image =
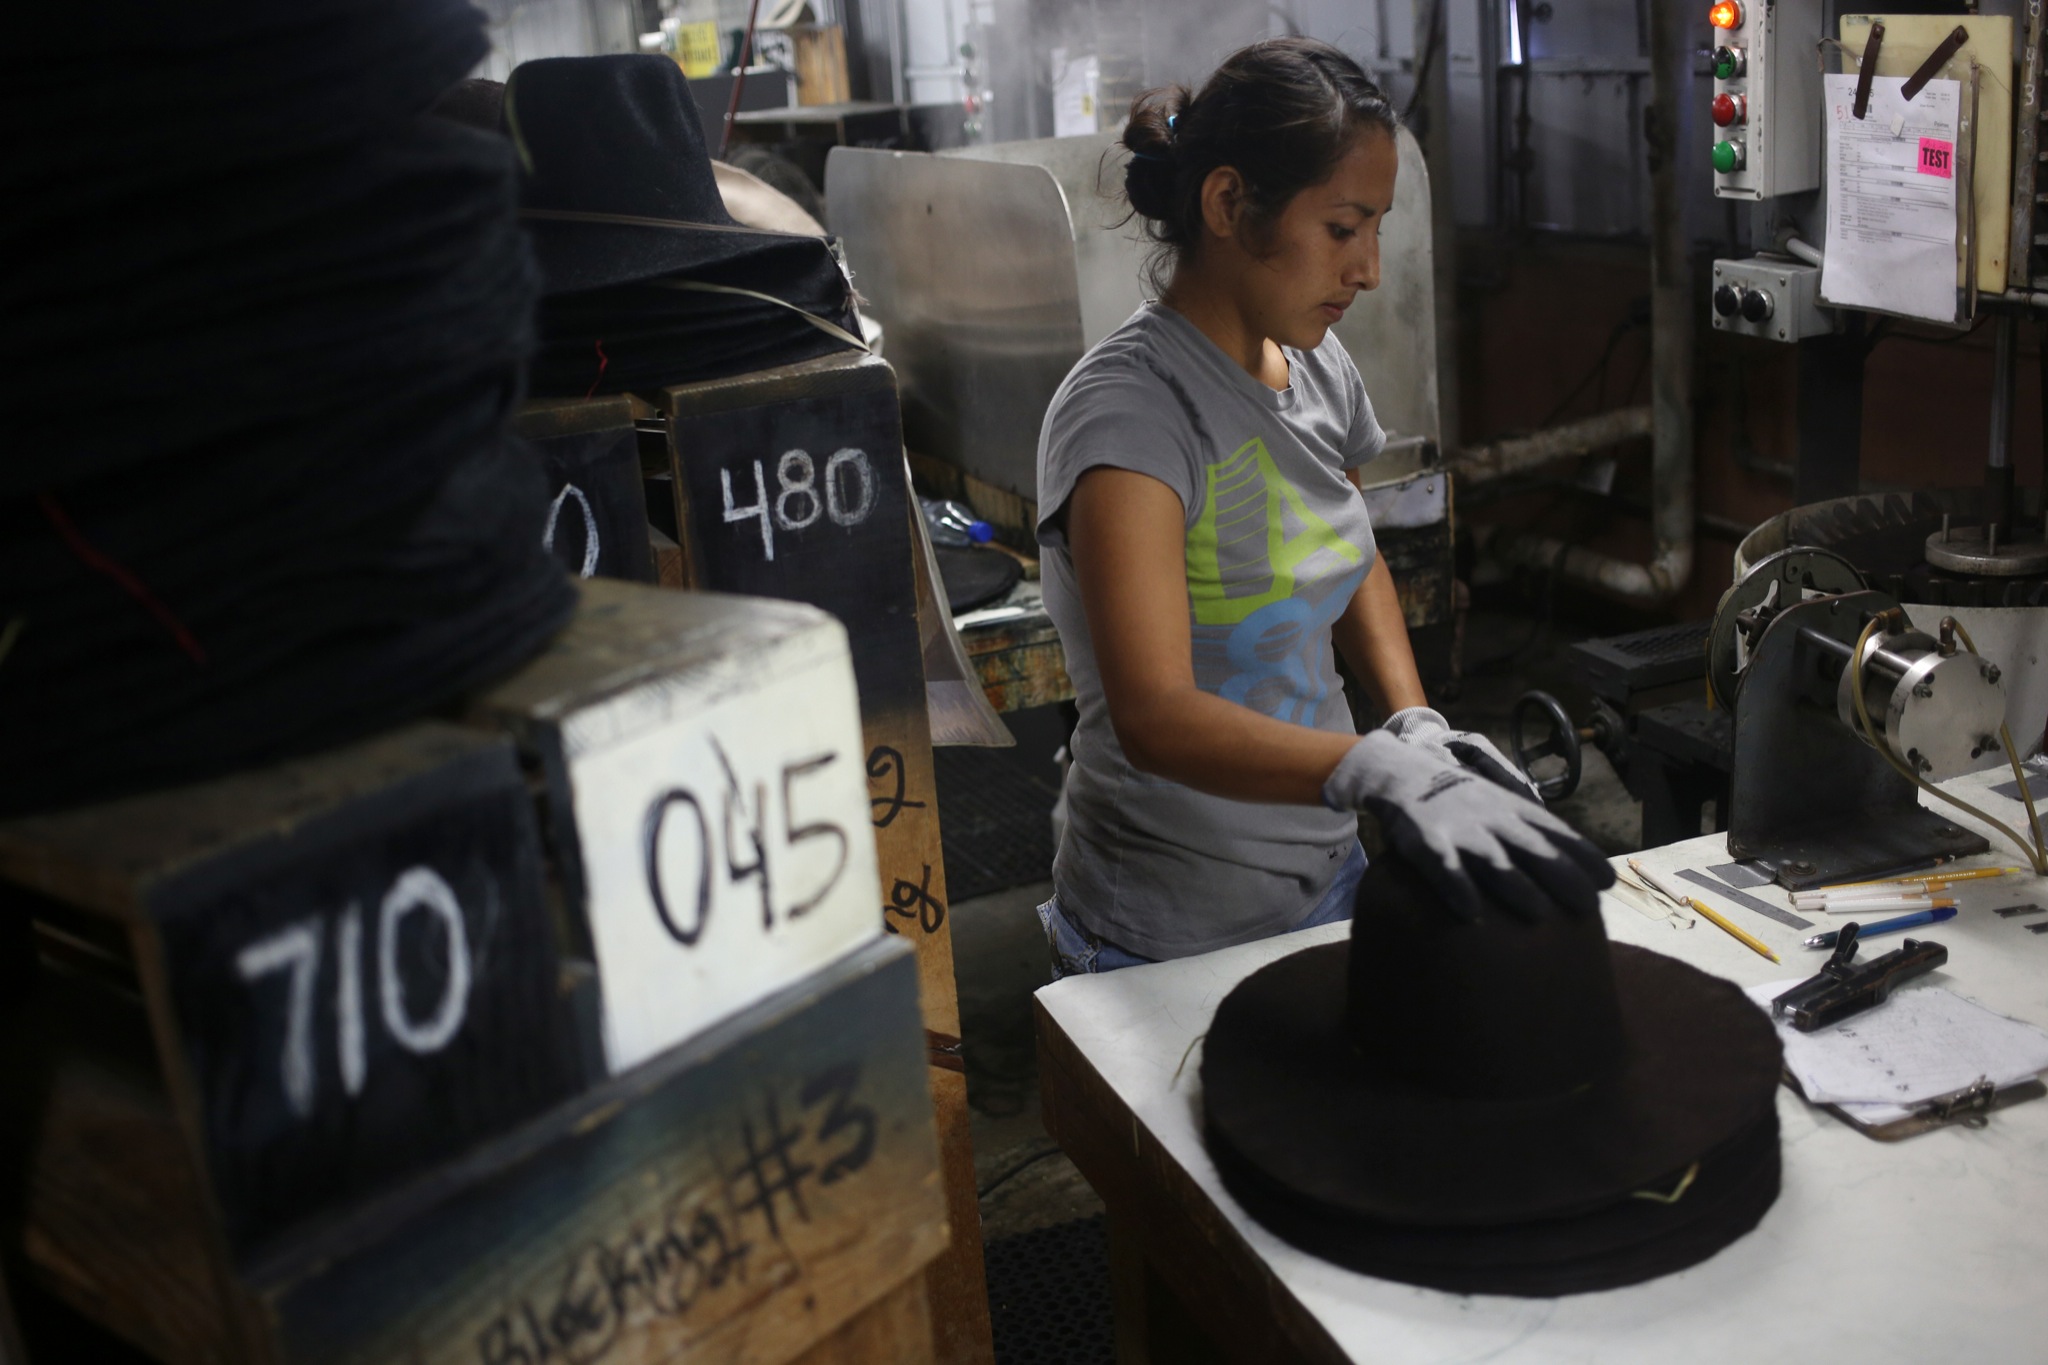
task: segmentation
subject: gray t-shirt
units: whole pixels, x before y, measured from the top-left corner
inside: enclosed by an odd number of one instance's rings
[[[1235,364],[1187,319],[1151,302],[1083,356],[1055,395],[1041,431],[1037,469],[1044,599],[1062,641],[1080,712],[1066,788],[1069,820],[1053,871],[1061,908],[1087,930],[1152,959],[1186,956],[1265,937],[1291,927],[1316,904],[1355,843],[1355,816],[1316,807],[1244,802],[1210,795],[1133,768],[1111,726],[1061,516],[1080,475],[1107,465],[1144,474],[1171,487],[1184,506],[1194,678],[1200,688],[1282,721],[1348,734],[1355,728],[1335,670],[1331,631],[1373,564],[1375,546],[1366,507],[1344,472],[1376,456],[1386,443],[1353,362],[1333,334],[1311,353],[1288,349],[1290,387],[1277,393]]]

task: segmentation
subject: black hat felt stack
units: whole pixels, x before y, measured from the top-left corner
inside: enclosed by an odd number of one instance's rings
[[[1753,1228],[1776,1198],[1780,1175],[1776,1105],[1781,1050],[1769,1020],[1734,985],[1647,950],[1609,943],[1598,916],[1527,924],[1503,914],[1470,924],[1450,916],[1413,873],[1391,856],[1375,860],[1360,888],[1351,941],[1303,950],[1253,973],[1222,1002],[1207,1037],[1202,1070],[1209,1146],[1228,1189],[1262,1224],[1303,1249],[1369,1275],[1456,1292],[1549,1296],[1620,1287],[1695,1265]]]
[[[120,0],[91,7],[31,7],[0,57],[0,118],[11,131],[0,187],[9,206],[0,289],[0,424],[9,454],[0,468],[0,813],[44,808],[197,777],[339,741],[420,713],[524,660],[566,619],[574,593],[540,543],[546,497],[535,460],[507,431],[532,339],[537,276],[516,218],[514,167],[506,142],[425,112],[486,53],[482,14],[457,0],[222,0],[192,9]]]
[[[536,60],[516,67],[505,87],[504,127],[520,148],[522,216],[533,238],[545,281],[541,350],[531,373],[536,395],[574,397],[683,383],[779,366],[862,345],[849,283],[829,240],[743,227],[730,217],[719,194],[694,101],[678,65],[655,54]]]

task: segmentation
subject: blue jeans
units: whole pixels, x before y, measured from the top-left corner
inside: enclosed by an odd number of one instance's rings
[[[1155,961],[1088,932],[1073,921],[1059,905],[1057,894],[1036,909],[1050,948],[1053,981],[1074,974],[1098,974]],[[1351,920],[1356,892],[1368,863],[1362,847],[1356,844],[1323,897],[1286,933]]]

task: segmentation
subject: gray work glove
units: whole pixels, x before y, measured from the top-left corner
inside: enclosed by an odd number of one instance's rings
[[[1381,728],[1406,743],[1445,755],[1449,761],[1466,767],[1502,787],[1541,802],[1541,796],[1534,782],[1481,734],[1454,730],[1440,713],[1426,705],[1403,709],[1393,714]]]
[[[1521,799],[1424,746],[1407,743],[1384,729],[1360,737],[1323,785],[1323,803],[1335,810],[1364,811],[1378,817],[1389,846],[1405,858],[1460,918],[1476,922],[1490,905],[1529,922],[1552,916],[1596,914],[1599,891],[1615,882],[1613,870],[1596,848],[1537,802]]]

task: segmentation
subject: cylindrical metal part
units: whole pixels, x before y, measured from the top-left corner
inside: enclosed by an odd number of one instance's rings
[[[1865,645],[1862,678],[1866,708],[1886,750],[1927,781],[1941,781],[1986,766],[1985,756],[2001,753],[1998,735],[2005,711],[1997,666],[1969,652],[1943,656],[1936,641],[1920,631],[1872,637]],[[1845,668],[1837,685],[1837,717],[1846,727],[1868,742],[1853,703],[1850,669]]]
[[[1801,626],[1800,637],[1809,644],[1836,656],[1845,664],[1851,658],[1853,651],[1851,644],[1836,639],[1810,626]]]
[[[2014,478],[2011,455],[2016,376],[2017,319],[2009,313],[1996,318],[1986,495],[1987,542],[2013,542]]]
[[[1988,463],[1992,469],[2010,468],[2011,460],[2012,415],[2015,393],[2015,359],[2017,320],[2007,313],[1998,317],[1993,325],[1995,335]]]

